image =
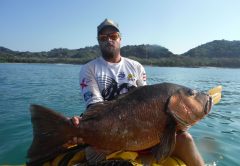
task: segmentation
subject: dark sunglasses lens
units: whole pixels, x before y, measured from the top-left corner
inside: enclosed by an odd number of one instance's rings
[[[115,34],[111,34],[110,33],[109,38],[113,40],[117,40],[119,36],[117,33],[113,33]]]
[[[99,35],[98,39],[101,41],[106,41],[108,38],[108,36],[106,35]]]
[[[98,39],[103,42],[108,40],[109,37],[110,39],[115,41],[116,40],[119,38],[119,34],[117,33],[111,33],[113,34],[103,35],[99,35]]]

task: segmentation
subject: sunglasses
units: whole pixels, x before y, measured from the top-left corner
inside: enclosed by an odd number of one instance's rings
[[[120,36],[121,35],[117,32],[114,32],[109,34],[103,35],[101,33],[98,37],[98,40],[102,42],[104,42],[108,40],[108,38],[109,38],[114,41],[116,41]]]

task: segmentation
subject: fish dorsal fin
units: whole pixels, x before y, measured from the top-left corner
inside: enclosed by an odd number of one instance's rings
[[[170,156],[174,149],[176,142],[176,124],[173,118],[169,116],[169,119],[168,117],[166,127],[165,129],[163,133],[163,134],[160,135],[160,143],[154,147],[153,146],[152,151],[156,158],[158,162],[165,159],[169,156]]]
[[[109,112],[109,110],[110,112],[114,104],[114,100],[112,101],[108,101],[97,103],[93,105],[92,105],[88,108],[87,109],[83,114],[82,116],[82,120],[86,120],[94,118],[97,118],[99,116]]]

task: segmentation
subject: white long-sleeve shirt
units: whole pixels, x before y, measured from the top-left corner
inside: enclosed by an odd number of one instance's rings
[[[142,65],[138,62],[125,57],[121,57],[121,61],[118,63],[111,63],[106,61],[101,57],[100,57],[93,60],[82,66],[80,73],[80,83],[81,93],[87,106],[94,103],[101,102],[105,100],[111,100],[116,96],[128,92],[131,88],[136,87],[140,85],[146,85],[146,74],[144,69]]]

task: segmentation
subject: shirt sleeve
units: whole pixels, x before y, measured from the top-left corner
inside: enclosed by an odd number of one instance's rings
[[[137,86],[142,86],[147,85],[147,78],[145,70],[143,66],[139,63],[138,68],[138,76],[137,83],[136,81]]]
[[[99,87],[97,83],[93,69],[89,66],[87,65],[83,65],[81,69],[79,78],[79,82],[82,96],[85,102],[86,107],[91,104],[104,101],[103,100],[103,98],[100,92]]]

